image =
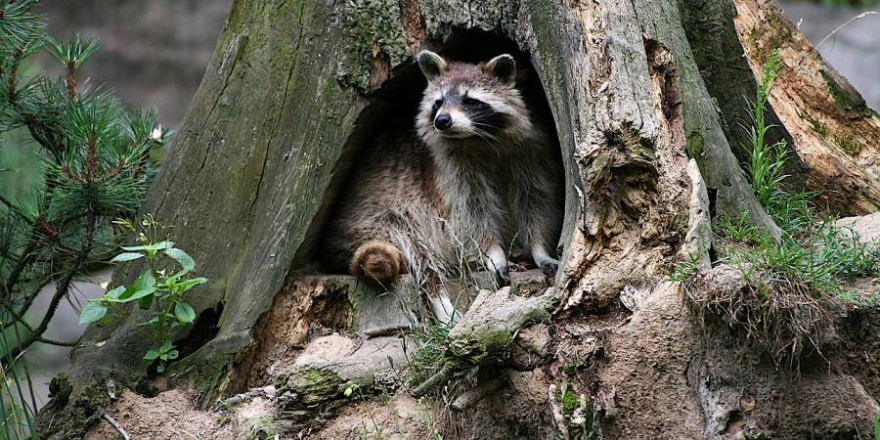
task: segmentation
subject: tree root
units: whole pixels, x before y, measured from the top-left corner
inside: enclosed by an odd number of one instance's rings
[[[551,312],[560,299],[557,289],[550,288],[544,294],[534,297],[522,297],[513,295],[510,286],[493,292],[486,290],[481,291],[468,311],[449,333],[449,349],[438,371],[416,387],[412,393],[414,397],[420,397],[444,385],[454,378],[462,376],[471,369],[484,365],[504,365],[509,359],[516,337],[520,330],[532,324],[549,320]]]
[[[125,440],[131,440],[131,437],[119,423],[102,409],[101,412],[101,417],[109,423]]]

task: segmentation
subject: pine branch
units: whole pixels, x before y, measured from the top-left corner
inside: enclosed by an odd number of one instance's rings
[[[19,208],[7,199],[4,196],[0,195],[0,204],[5,205],[11,212],[20,217],[28,223],[31,223],[31,219],[27,215],[22,212],[20,208]]]
[[[73,265],[66,275],[59,283],[47,309],[46,313],[37,328],[32,331],[24,341],[19,343],[17,347],[10,351],[10,357],[16,357],[34,343],[39,341],[47,329],[49,324],[53,317],[62,298],[66,296],[70,289],[73,279],[80,271],[86,262],[87,257],[93,247],[96,228],[96,217],[93,205],[89,204],[87,211],[87,228],[86,239]]]
[[[9,275],[5,284],[6,288],[6,292],[0,292],[4,296],[0,297],[0,302],[4,303],[9,299],[8,296],[13,290],[24,270],[31,261],[31,256],[36,248],[38,241],[36,238],[32,238],[24,252],[22,253],[18,263],[14,266]]]
[[[79,340],[73,341],[59,341],[40,337],[35,340],[35,342],[62,347],[75,347],[80,344]]]

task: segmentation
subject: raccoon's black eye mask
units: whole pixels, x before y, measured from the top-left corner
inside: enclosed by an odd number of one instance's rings
[[[478,106],[484,104],[482,101],[469,97],[464,97],[461,101],[463,105],[468,106]]]

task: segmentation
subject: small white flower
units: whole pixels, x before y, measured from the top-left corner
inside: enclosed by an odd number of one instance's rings
[[[160,141],[162,140],[163,132],[161,124],[160,124],[151,131],[150,135],[150,139],[156,141]]]

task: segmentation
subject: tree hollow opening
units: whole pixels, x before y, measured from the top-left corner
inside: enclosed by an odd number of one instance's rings
[[[373,166],[378,158],[392,154],[401,149],[389,147],[390,143],[405,144],[409,148],[425,148],[416,133],[415,122],[427,83],[414,60],[391,70],[389,77],[365,97],[369,102],[358,118],[354,132],[347,140],[321,207],[304,244],[294,260],[292,274],[344,274],[350,272],[345,258],[327,254],[328,243],[338,231],[334,229],[333,222],[340,217],[348,204],[355,203],[350,196],[364,184],[364,168]],[[517,69],[516,87],[524,97],[531,119],[546,131],[554,143],[556,152],[562,158],[556,127],[544,88],[527,52],[523,52],[514,42],[490,32],[454,28],[447,30],[442,40],[428,40],[423,48],[433,50],[452,62],[482,63],[502,54],[511,54],[516,61]],[[558,236],[549,251],[561,259],[566,243]],[[511,260],[528,265],[531,261],[524,249],[519,249],[520,254],[510,254]],[[425,163],[423,173],[433,175],[433,165]],[[392,182],[401,177],[389,172],[385,177]],[[560,174],[559,179],[564,182],[565,177]]]

